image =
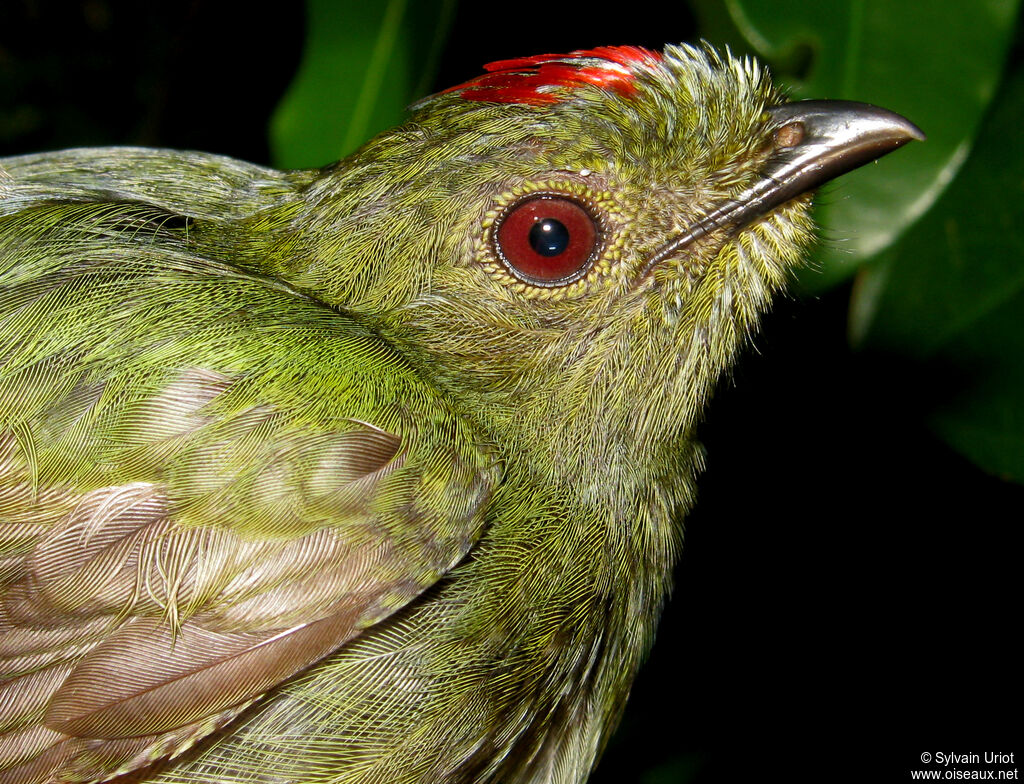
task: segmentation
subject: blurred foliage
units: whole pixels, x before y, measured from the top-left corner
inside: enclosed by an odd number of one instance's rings
[[[352,152],[372,135],[400,122],[409,103],[430,91],[455,6],[455,0],[389,0],[379,3],[344,4],[327,0],[308,0],[308,32],[302,65],[272,119],[270,131],[275,164],[286,169],[326,165]]]
[[[1024,153],[1019,137],[1024,105],[1024,69],[1017,67],[1009,76],[962,169],[933,206],[894,246],[888,249],[864,271],[854,304],[869,312],[856,314],[852,324],[865,344],[907,355],[910,359],[947,369],[947,384],[932,393],[926,414],[936,431],[976,463],[997,474],[1024,483]]]

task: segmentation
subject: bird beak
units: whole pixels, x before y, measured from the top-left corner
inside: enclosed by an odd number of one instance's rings
[[[767,158],[759,178],[750,188],[705,216],[683,233],[658,250],[645,266],[641,278],[661,261],[677,253],[712,231],[724,228],[736,233],[784,203],[808,192],[837,177],[887,154],[912,140],[925,140],[925,135],[917,126],[898,114],[869,104],[847,101],[812,100],[785,104],[767,109],[769,130],[773,129],[772,142],[774,148]]]
[[[912,140],[925,140],[925,135],[917,126],[898,114],[872,105],[858,102],[813,100],[784,104],[767,110],[771,122],[775,127],[775,151],[771,154],[763,171],[763,179],[752,188],[749,198],[743,200],[753,217],[765,214],[776,206],[814,189],[835,178],[891,152]]]

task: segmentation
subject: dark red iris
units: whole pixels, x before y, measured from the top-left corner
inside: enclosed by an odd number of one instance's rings
[[[598,230],[594,220],[585,208],[571,199],[554,195],[543,195],[526,199],[513,206],[503,217],[496,233],[496,248],[503,261],[517,277],[539,285],[558,285],[571,282],[582,276],[590,266],[598,240]]]

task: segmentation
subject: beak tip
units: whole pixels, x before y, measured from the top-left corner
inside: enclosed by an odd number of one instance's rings
[[[906,141],[926,141],[927,137],[925,133],[915,124],[901,115],[891,112],[887,112],[890,116],[894,131],[902,131],[906,137]]]
[[[927,136],[922,130],[912,123],[908,121],[910,128],[910,135],[914,140],[923,141],[927,141]]]
[[[870,147],[873,142],[879,155],[903,146],[912,141],[926,141],[926,135],[917,125],[901,115],[886,109],[867,104],[852,104],[849,109],[839,111],[849,117],[852,126],[861,128],[859,133],[853,133],[845,143],[854,143],[862,142]]]

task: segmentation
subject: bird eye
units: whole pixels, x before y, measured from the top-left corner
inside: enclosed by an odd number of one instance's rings
[[[599,230],[593,217],[582,205],[568,198],[551,195],[530,197],[512,206],[501,219],[495,234],[495,248],[504,265],[517,277],[526,282],[541,286],[563,285],[579,279],[590,268],[599,241]]]

